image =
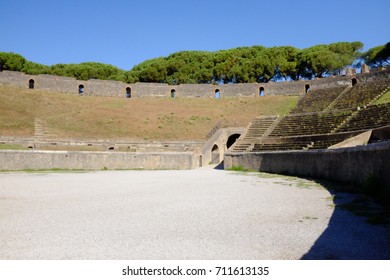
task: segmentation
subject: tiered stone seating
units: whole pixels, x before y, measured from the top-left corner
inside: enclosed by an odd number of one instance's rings
[[[254,120],[252,124],[243,138],[238,140],[234,147],[233,151],[263,151],[324,149],[357,135],[363,131],[375,128],[390,126],[390,103],[378,105],[369,105],[382,94],[390,88],[390,79],[376,79],[370,82],[361,82],[356,84],[352,87],[342,86],[330,89],[314,90],[306,94],[300,100],[296,108],[292,112],[294,113],[285,116],[280,120],[263,118]]]
[[[286,150],[301,150],[308,147],[311,143],[312,142],[295,142],[294,139],[291,139],[291,142],[277,143],[258,144],[254,144],[254,147],[252,151],[256,152],[257,151],[267,151]]]
[[[339,133],[324,135],[314,136],[316,137],[311,138],[313,144],[308,147],[310,149],[325,149],[336,144],[341,142],[347,139],[355,136],[359,134],[361,132],[349,132],[347,133]]]
[[[333,104],[332,109],[341,109],[361,107],[366,105],[372,100],[384,91],[390,84],[388,79],[378,79],[371,82],[363,83],[359,83],[353,86],[352,90],[346,94],[342,96]]]
[[[366,106],[368,107],[360,109],[350,120],[344,124],[337,130],[338,132],[349,131],[355,131],[372,129],[390,125],[390,103],[385,103],[385,104]]]
[[[237,140],[233,147],[233,151],[244,151],[246,150],[252,145],[253,139],[257,139],[263,137],[264,134],[269,128],[276,120],[278,116],[271,116],[267,117],[261,117],[255,118],[252,122],[245,135]]]
[[[352,110],[341,110],[339,111],[332,111],[325,113],[298,114],[294,114],[286,115],[275,128],[270,135],[272,137],[280,137],[291,136],[306,135],[325,134],[329,133],[344,121],[352,112]]]
[[[311,90],[302,97],[298,102],[297,106],[290,112],[293,113],[320,112],[324,110],[348,87],[344,86],[339,86],[341,87],[336,87],[324,89]]]
[[[261,140],[267,143],[255,143],[254,146],[253,151],[261,151],[290,150],[315,149],[324,149],[357,135],[360,132],[349,132],[347,133],[328,134],[322,135],[299,136],[293,137],[268,138]]]
[[[277,116],[272,116],[270,117],[264,117],[256,118],[252,121],[252,125],[248,128],[247,132],[244,138],[245,139],[255,138],[262,137],[269,127],[274,123],[277,118]]]

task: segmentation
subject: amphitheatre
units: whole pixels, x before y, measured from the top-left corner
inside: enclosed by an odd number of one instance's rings
[[[105,258],[182,259],[390,259],[389,227],[341,225],[347,221],[360,222],[360,218],[334,207],[329,207],[333,196],[346,201],[357,198],[323,187],[322,180],[341,185],[349,191],[362,192],[389,199],[390,185],[390,72],[388,68],[364,69],[359,74],[349,71],[344,75],[311,80],[239,84],[186,84],[176,85],[145,83],[128,84],[115,81],[92,80],[82,81],[71,78],[47,75],[31,75],[5,70],[0,72],[0,93],[3,118],[0,136],[0,202],[4,203],[3,213],[12,215],[4,220],[9,229],[0,229],[0,236],[17,236],[0,242],[0,258],[49,259]],[[26,227],[26,217],[37,227]],[[12,213],[20,206],[24,214]],[[125,186],[137,183],[130,192]],[[125,216],[137,212],[126,222]],[[246,170],[257,172],[236,172]]]

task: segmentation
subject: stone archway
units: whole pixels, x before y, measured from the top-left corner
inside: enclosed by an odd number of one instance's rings
[[[235,133],[237,134],[233,134],[228,137],[226,144],[226,148],[229,149],[237,140],[241,135],[242,134]]]
[[[177,96],[176,90],[175,89],[171,89],[171,98],[176,98]]]
[[[220,150],[218,146],[219,145],[214,144],[213,148],[212,146],[211,155],[211,164],[219,164],[221,162],[220,157]]]
[[[357,79],[356,78],[352,78],[351,82],[353,87],[354,86],[357,84]]]

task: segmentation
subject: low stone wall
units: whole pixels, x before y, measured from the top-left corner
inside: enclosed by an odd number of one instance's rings
[[[80,152],[58,151],[30,151],[2,150],[0,153],[0,170],[53,169],[79,169],[90,170],[113,169],[189,169],[195,168],[195,156],[191,153],[139,153],[117,152]]]
[[[225,169],[231,168],[235,166],[241,166],[248,169],[272,173],[286,174],[323,179],[345,183],[361,185],[373,180],[386,187],[390,193],[390,141],[382,143],[356,147],[327,150],[299,151],[279,152],[233,153],[225,153],[224,164]]]
[[[84,147],[88,151],[104,151],[108,150],[132,152],[193,152],[199,150],[204,143],[204,141],[159,141],[137,140],[133,140],[95,139],[67,139],[63,138],[59,139],[55,138],[51,139],[38,139],[33,137],[9,136],[0,136],[0,150],[2,144],[16,144],[26,148],[33,148],[39,150],[76,150],[83,151]]]

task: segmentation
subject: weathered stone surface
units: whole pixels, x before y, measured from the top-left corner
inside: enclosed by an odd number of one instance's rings
[[[276,152],[236,153],[225,153],[224,164],[225,168],[230,168],[236,166],[241,166],[248,169],[272,173],[286,173],[291,175],[325,179],[345,183],[353,183],[360,184],[365,182],[371,178],[375,178],[379,180],[390,189],[390,142],[382,142],[384,143],[364,146],[359,146],[351,148],[344,148],[328,150]]]
[[[371,72],[370,71],[370,67],[368,65],[364,64],[363,64],[361,68],[361,73],[363,74]]]
[[[261,89],[264,89],[264,95],[301,95],[305,93],[308,86],[311,90],[336,87],[351,84],[351,80],[356,74],[351,72],[351,76],[334,76],[327,78],[311,80],[305,80],[280,82],[258,83],[234,84],[212,85],[214,84],[193,84],[171,85],[160,83],[142,83],[128,84],[118,81],[97,80],[93,79],[85,81],[77,80],[73,78],[48,75],[30,75],[19,72],[9,71],[0,71],[0,83],[13,85],[25,88],[29,88],[32,80],[34,89],[40,89],[64,93],[79,94],[79,85],[84,87],[84,95],[103,96],[121,97],[125,98],[128,90],[131,92],[131,97],[159,97],[170,98],[173,89],[177,98],[191,97],[201,97],[214,98],[216,90],[219,90],[221,98],[228,97],[260,96]],[[356,78],[364,80],[368,78],[363,75],[356,75]],[[363,69],[361,73],[366,73]],[[386,70],[384,72],[388,73],[390,71]]]
[[[139,153],[117,152],[80,152],[58,151],[26,151],[4,150],[0,152],[0,170],[50,169],[79,169],[90,170],[113,169],[148,169],[152,170],[159,169],[192,169],[198,163],[193,153],[186,152],[180,153]]]

